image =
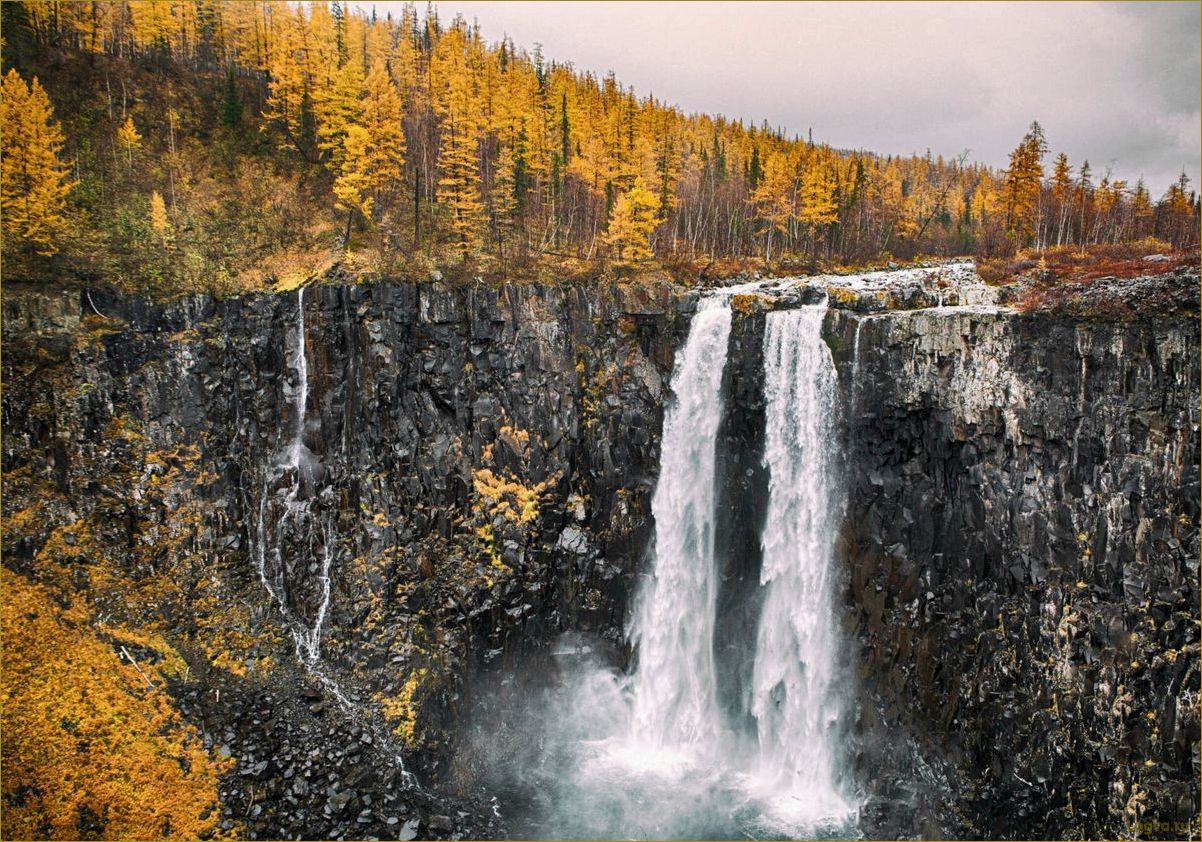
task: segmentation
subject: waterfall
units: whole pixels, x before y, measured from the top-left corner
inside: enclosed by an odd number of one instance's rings
[[[854,333],[852,353],[852,368],[851,385],[853,389],[858,381],[860,362],[859,350],[860,336],[866,318],[862,317],[856,319],[856,325]]]
[[[531,838],[602,838],[747,839],[855,836],[854,812],[839,790],[835,727],[839,714],[835,684],[836,640],[830,584],[834,537],[841,511],[834,475],[837,471],[833,418],[838,406],[835,368],[820,332],[826,305],[767,314],[763,349],[766,407],[765,463],[770,474],[759,594],[760,620],[753,646],[743,655],[753,671],[748,702],[755,726],[733,718],[720,706],[714,650],[720,581],[715,546],[720,421],[725,413],[722,386],[732,328],[731,297],[763,286],[757,283],[710,293],[701,299],[671,377],[672,399],[665,410],[659,478],[651,502],[655,526],[653,569],[636,591],[627,638],[637,653],[633,672],[585,658],[573,669],[563,664],[563,688],[536,715],[542,734],[539,752],[547,765],[539,784]]]
[[[330,574],[333,540],[330,524],[313,509],[312,488],[306,489],[305,474],[312,474],[310,454],[304,443],[308,400],[308,372],[304,302],[304,286],[297,290],[297,312],[289,360],[296,377],[291,389],[294,418],[289,439],[279,449],[281,453],[263,478],[258,502],[252,556],[262,584],[277,604],[291,630],[298,657],[310,665],[319,659],[321,635],[330,599]],[[309,622],[296,610],[301,580],[308,580],[311,574],[316,587],[313,620]]]
[[[337,513],[322,503],[319,466],[304,442],[307,420],[309,374],[304,299],[305,286],[297,289],[297,308],[289,357],[294,376],[291,394],[294,417],[287,442],[277,442],[276,453],[263,471],[250,554],[263,587],[274,600],[293,639],[297,657],[307,671],[334,699],[351,720],[366,728],[385,751],[385,758],[399,771],[406,786],[418,787],[416,779],[407,769],[387,730],[382,727],[372,712],[359,703],[327,668],[321,657],[321,639],[331,599],[331,569],[336,541],[335,526]],[[312,619],[307,621],[300,610],[312,605]],[[306,588],[311,592],[307,606],[305,596]]]
[[[717,583],[714,560],[715,445],[722,412],[720,390],[732,317],[725,295],[702,298],[670,383],[675,399],[665,413],[660,476],[651,504],[656,526],[654,575],[644,584],[630,630],[630,641],[638,646],[638,668],[633,678],[634,732],[657,747],[711,745],[720,730],[713,649]]]
[[[308,366],[306,350],[306,336],[304,306],[304,285],[297,289],[297,320],[293,353],[294,364],[297,372],[296,396],[294,403],[296,417],[292,442],[289,451],[289,464],[295,470],[300,470],[308,401]]]
[[[831,413],[838,404],[836,369],[821,333],[825,305],[767,314],[764,347],[765,394],[767,407],[765,461],[770,473],[768,512],[762,536],[763,559],[761,583],[765,590],[754,662],[752,711],[757,723],[759,750],[755,774],[768,789],[782,794],[787,818],[810,827],[845,821],[850,809],[835,785],[837,751],[833,731],[840,712],[834,684],[836,639],[831,588],[832,550],[841,507],[837,494],[836,437]]]

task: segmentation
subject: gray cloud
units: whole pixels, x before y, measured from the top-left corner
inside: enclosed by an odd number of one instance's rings
[[[601,74],[613,69],[622,83],[692,110],[769,123],[801,136],[812,127],[815,138],[839,147],[902,154],[927,150],[950,157],[969,147],[975,160],[1001,167],[1033,118],[1042,122],[1053,152],[1064,150],[1075,164],[1088,157],[1097,172],[1113,160],[1115,176],[1133,181],[1142,173],[1155,196],[1184,168],[1196,185],[1201,163],[1199,5],[1194,3],[727,3],[481,2],[477,0],[444,0],[438,7],[444,21],[458,12],[478,20],[487,39],[506,33],[525,48],[542,42],[546,56]],[[394,4],[375,3],[381,12]]]

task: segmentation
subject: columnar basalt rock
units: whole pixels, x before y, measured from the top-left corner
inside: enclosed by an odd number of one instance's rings
[[[193,686],[207,699],[222,685],[231,721],[256,708],[259,688],[272,688],[275,706],[337,707],[318,681],[288,677],[297,667],[288,629],[251,564],[257,540],[286,541],[283,603],[302,629],[318,622],[320,560],[288,527],[262,529],[260,501],[273,464],[303,428],[300,473],[305,525],[331,555],[331,598],[320,645],[320,663],[359,713],[384,715],[390,750],[403,751],[430,781],[444,775],[451,727],[472,685],[462,681],[476,667],[500,665],[565,628],[586,629],[620,641],[630,580],[647,542],[663,402],[674,354],[694,299],[662,284],[594,289],[532,286],[461,288],[383,284],[316,286],[304,295],[308,401],[298,402],[296,293],[227,299],[190,298],[162,304],[108,295],[6,290],[4,336],[5,561],[38,579],[68,579],[64,596],[117,606],[102,621],[158,628],[193,647]],[[250,829],[262,835],[338,829],[341,811],[326,816],[328,827],[289,816],[288,788],[260,769],[265,782]],[[174,595],[132,606],[116,592],[93,591],[90,580],[113,580],[113,570],[137,587],[160,579]],[[95,557],[50,552],[59,529],[86,525],[100,553]],[[422,833],[495,835],[470,818]],[[348,832],[386,834],[396,828],[357,823],[352,815]],[[243,806],[245,788],[233,777],[227,807]],[[222,742],[225,725],[208,710],[204,717]],[[301,686],[317,686],[317,700],[296,696]],[[239,685],[251,694],[244,705],[236,701]]]
[[[1197,319],[1178,318],[1130,323],[1082,323],[1045,315],[953,308],[867,318],[832,310],[826,328],[855,408],[847,419],[850,497],[841,549],[848,574],[846,627],[859,673],[859,770],[870,794],[864,816],[867,835],[921,834],[1012,837],[1121,836],[1139,827],[1198,825],[1199,365]],[[859,361],[851,357],[857,330]]]
[[[462,287],[380,284],[314,286],[304,294],[308,396],[303,431],[306,515],[332,551],[330,600],[319,658],[361,720],[351,730],[333,690],[299,665],[287,626],[253,569],[256,516],[268,465],[295,436],[297,369],[288,349],[297,323],[296,293],[152,303],[138,298],[6,288],[3,306],[4,565],[92,606],[99,623],[161,632],[190,666],[176,688],[181,710],[202,726],[211,750],[239,759],[223,790],[225,822],[242,821],[249,835],[498,835],[504,832],[489,808],[440,796],[402,797],[391,755],[400,752],[425,782],[473,780],[469,761],[451,750],[479,670],[503,673],[565,629],[600,636],[620,653],[629,599],[654,531],[650,513],[669,378],[697,298],[665,283],[594,288],[530,285]],[[866,836],[1120,836],[1140,823],[1195,821],[1198,792],[1198,325],[1195,317],[1108,323],[979,306],[889,310],[876,290],[831,296],[824,332],[839,371],[848,510],[837,545],[839,615],[855,701],[850,732]],[[717,446],[719,613],[715,656],[724,709],[747,728],[747,664],[738,655],[758,624],[759,539],[767,494],[762,348],[766,312],[814,302],[812,285],[735,300]],[[288,610],[309,625],[317,616],[319,559],[294,558],[288,574]]]

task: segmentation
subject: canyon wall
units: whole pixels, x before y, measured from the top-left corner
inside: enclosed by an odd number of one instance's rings
[[[873,795],[864,811],[866,833],[1027,837],[1114,836],[1167,823],[1170,836],[1198,818],[1199,392],[1198,321],[1180,317],[1129,323],[1101,323],[969,308],[934,309],[857,319],[838,309],[828,314],[828,337],[846,383],[849,507],[841,547],[848,576],[845,626],[859,686],[858,769]]]
[[[212,752],[237,761],[222,788],[223,822],[254,835],[503,835],[503,821],[482,800],[439,792],[439,783],[472,781],[471,759],[454,750],[457,724],[487,675],[502,676],[564,630],[603,640],[621,660],[626,609],[654,533],[649,519],[669,377],[697,297],[667,285],[451,287],[378,283],[227,299],[190,298],[164,304],[88,293],[5,289],[3,373],[4,565],[88,607],[97,624],[152,631],[189,665],[171,691]],[[960,306],[859,315],[855,295],[833,296],[824,331],[839,371],[847,513],[838,544],[840,615],[853,719],[843,726],[849,773],[865,796],[864,834],[997,837],[1121,834],[1134,822],[1194,821],[1198,796],[1198,322],[1191,318],[1109,324]],[[739,656],[758,619],[758,537],[766,500],[761,306],[736,300],[718,446],[718,666],[725,710],[746,724],[746,665]],[[293,639],[298,630],[317,640],[317,657],[306,668]],[[426,789],[399,795],[401,756]],[[291,477],[284,458],[300,429],[303,455]],[[269,596],[258,568],[282,587],[279,602]],[[149,662],[164,655],[150,645],[132,654]]]
[[[189,678],[176,689],[185,712],[203,726],[209,747],[240,762],[223,793],[227,824],[240,821],[251,835],[394,835],[403,820],[425,835],[497,835],[491,820],[417,801],[407,812],[381,808],[382,794],[401,790],[389,754],[405,755],[424,783],[452,776],[451,726],[470,700],[473,670],[504,665],[565,628],[582,629],[620,642],[629,583],[646,548],[666,381],[694,299],[662,284],[596,288],[520,286],[476,289],[384,284],[306,289],[303,334],[296,292],[229,299],[189,298],[162,304],[90,293],[4,290],[4,560],[10,568],[90,606],[97,622],[160,633],[189,665]],[[300,668],[293,633],[317,630],[319,654],[309,670]],[[294,486],[287,465],[296,429],[303,429]],[[276,584],[278,605],[256,571],[256,558]],[[329,557],[328,605],[321,586],[321,559]],[[303,423],[297,417],[300,384],[308,384]],[[315,747],[324,759],[301,761]]]

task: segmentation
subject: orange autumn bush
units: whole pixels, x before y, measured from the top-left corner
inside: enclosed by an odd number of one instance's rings
[[[195,728],[179,719],[167,694],[163,675],[148,662],[138,668],[122,660],[115,648],[92,634],[83,607],[60,608],[48,589],[4,568],[0,573],[3,643],[3,682],[0,686],[0,722],[4,761],[0,831],[5,838],[116,838],[211,837],[218,834],[218,776],[230,761],[217,762],[205,752]]]

